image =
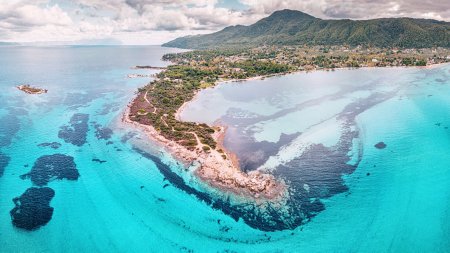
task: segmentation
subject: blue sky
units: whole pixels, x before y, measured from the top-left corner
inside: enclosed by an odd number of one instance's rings
[[[220,0],[216,6],[220,7],[229,8],[227,9],[243,10],[248,9],[246,8],[250,7],[242,3],[238,0]]]
[[[277,10],[286,9],[299,10],[320,18],[328,18],[335,19],[339,18],[364,19],[386,17],[404,17],[429,18],[450,21],[450,1],[412,0],[235,0],[0,0],[0,41],[30,43],[45,43],[50,42],[63,44],[67,43],[116,44],[160,44],[180,36],[207,33],[219,30],[227,26],[240,24],[249,25]]]

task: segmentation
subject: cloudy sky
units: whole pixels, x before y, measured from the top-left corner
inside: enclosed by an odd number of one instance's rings
[[[247,25],[279,9],[293,9],[302,11],[317,17],[335,19],[339,18],[362,19],[405,16],[421,18],[431,18],[450,22],[450,0],[288,0],[0,0],[0,41],[13,42],[31,42],[35,43],[48,42],[63,42],[110,44],[144,44],[157,45],[179,36],[213,32],[230,25],[242,24]]]

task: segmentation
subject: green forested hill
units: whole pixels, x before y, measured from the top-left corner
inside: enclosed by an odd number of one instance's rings
[[[213,34],[191,36],[179,38],[164,44],[163,46],[195,49],[223,47],[274,45],[346,45],[355,46],[360,45],[382,47],[422,48],[438,46],[443,47],[450,47],[450,23],[446,22],[426,19],[400,18],[388,18],[368,20],[325,20],[314,17],[299,11],[288,10],[276,11],[271,15],[249,26],[231,26]]]

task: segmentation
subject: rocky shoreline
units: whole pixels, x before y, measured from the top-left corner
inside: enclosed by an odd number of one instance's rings
[[[187,165],[192,164],[199,164],[194,171],[194,175],[209,186],[219,190],[228,195],[230,194],[249,198],[258,202],[265,201],[278,202],[282,200],[287,192],[287,186],[283,181],[276,179],[273,175],[260,172],[261,171],[254,171],[247,173],[241,172],[237,159],[230,159],[233,155],[228,156],[223,154],[230,154],[226,151],[220,152],[217,150],[203,150],[201,147],[191,150],[175,142],[167,139],[159,133],[154,127],[133,121],[130,117],[130,110],[134,100],[127,108],[122,117],[122,122],[128,125],[141,130],[152,140],[159,144],[172,155],[177,159]],[[225,131],[225,127],[220,127],[220,130],[213,134],[214,139],[221,144]]]

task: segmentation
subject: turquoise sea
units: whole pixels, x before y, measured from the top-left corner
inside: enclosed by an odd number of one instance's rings
[[[301,73],[244,82],[225,83],[202,91],[181,113],[183,119],[228,126],[225,146],[238,154],[243,170],[266,170],[285,180],[291,188],[291,197],[288,205],[292,220],[285,219],[282,226],[258,227],[241,218],[247,214],[232,212],[198,189],[196,181],[176,160],[146,139],[143,133],[123,126],[120,121],[124,108],[133,99],[136,89],[149,82],[151,78],[126,78],[130,74],[153,74],[153,71],[130,69],[136,65],[164,66],[168,64],[160,60],[163,54],[180,50],[156,47],[0,47],[0,206],[0,252],[450,252],[450,64],[424,68],[398,68],[342,70]],[[49,89],[47,94],[27,95],[14,87],[26,83]],[[263,221],[269,224],[278,217],[269,215]]]

